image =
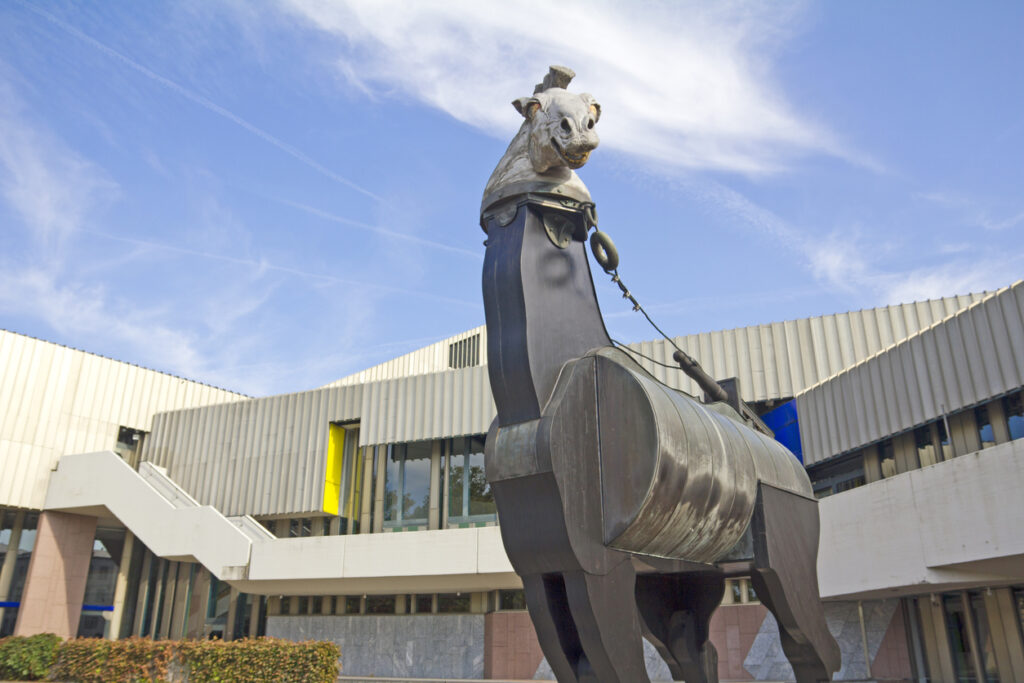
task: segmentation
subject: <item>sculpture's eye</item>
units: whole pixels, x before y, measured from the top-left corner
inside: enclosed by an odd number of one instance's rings
[[[563,118],[560,125],[562,129],[565,133],[571,133],[571,127],[569,122],[567,118]]]

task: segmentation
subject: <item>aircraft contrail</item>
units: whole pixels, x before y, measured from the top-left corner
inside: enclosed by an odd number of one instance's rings
[[[325,167],[299,150],[208,99],[149,69],[46,11],[23,1],[18,0],[23,6],[104,53],[118,60],[127,66],[206,109],[225,118],[260,138],[304,164],[331,179],[377,201],[382,201],[381,197]]]

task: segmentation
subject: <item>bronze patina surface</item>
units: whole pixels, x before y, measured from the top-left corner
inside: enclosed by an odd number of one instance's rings
[[[826,626],[817,587],[818,515],[807,474],[794,455],[768,436],[740,402],[723,400],[726,390],[708,392],[715,400],[708,404],[663,385],[610,342],[597,302],[584,244],[597,216],[589,193],[576,173],[599,142],[594,129],[601,111],[593,96],[568,92],[572,71],[554,66],[532,95],[513,102],[525,121],[488,182],[481,207],[481,224],[488,236],[483,275],[490,379],[498,414],[487,437],[487,472],[499,511],[504,546],[524,585],[528,607],[546,657],[560,683],[647,683],[641,637],[652,641],[678,681],[717,681],[717,654],[708,640],[708,621],[721,600],[726,576],[747,575],[779,623],[782,644],[800,682],[826,680],[839,668],[839,651]]]

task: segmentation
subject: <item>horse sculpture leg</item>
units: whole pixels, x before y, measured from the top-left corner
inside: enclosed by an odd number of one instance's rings
[[[582,650],[576,669],[579,683],[649,683],[643,652],[641,629],[635,595],[636,575],[632,565],[627,559],[603,575],[590,574],[582,571],[568,572],[563,575],[570,608]]]
[[[717,652],[709,639],[709,622],[712,614],[721,601],[725,581],[719,572],[702,573],[662,575],[644,575],[638,578],[637,603],[645,629],[645,634],[668,665],[674,680],[683,680],[687,683],[718,683]]]
[[[819,593],[816,564],[819,534],[819,522],[815,501],[760,483],[753,520],[754,564],[751,580],[760,599],[776,617],[783,649],[794,670],[797,683],[814,683],[831,680],[832,675],[840,666],[840,653],[828,630]]]
[[[578,683],[576,669],[582,650],[576,630],[571,617],[564,580],[557,573],[547,575],[528,575],[522,577],[527,606],[543,652],[548,663],[559,682],[570,683]]]

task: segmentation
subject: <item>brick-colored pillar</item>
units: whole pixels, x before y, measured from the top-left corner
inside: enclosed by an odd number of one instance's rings
[[[71,638],[77,635],[98,518],[59,512],[45,511],[40,514],[35,545],[30,561],[14,633],[25,636],[41,633],[53,633],[64,638]]]

